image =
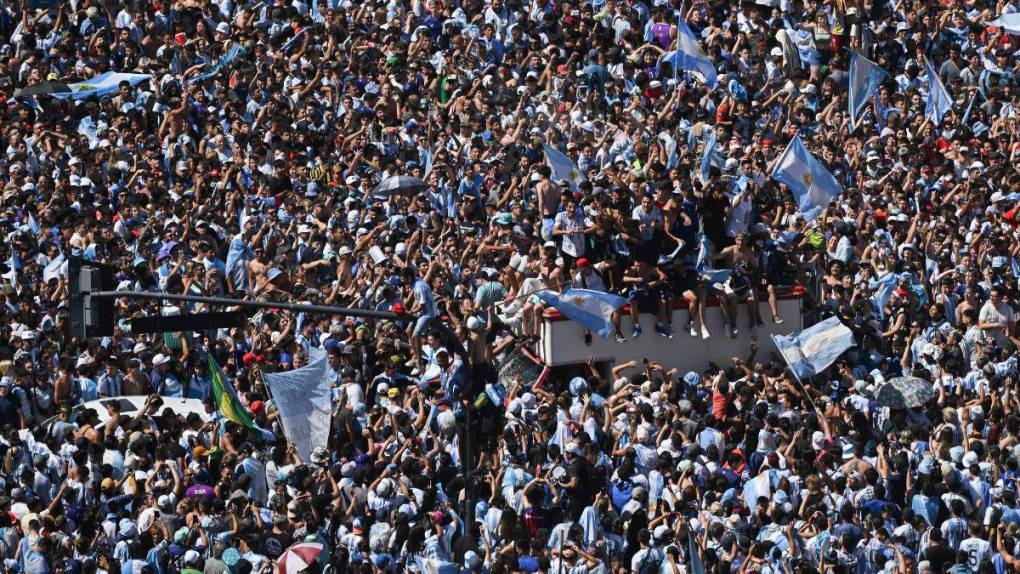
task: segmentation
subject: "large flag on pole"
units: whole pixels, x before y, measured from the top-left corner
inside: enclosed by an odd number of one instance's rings
[[[952,107],[952,100],[948,92],[932,66],[931,61],[925,58],[925,67],[928,84],[928,95],[925,110],[925,118],[929,119],[935,126],[940,125],[942,118]]]
[[[836,317],[831,317],[790,336],[772,335],[773,341],[790,368],[798,378],[805,379],[823,371],[835,362],[844,352],[855,344],[853,332]]]
[[[798,133],[791,141],[776,164],[771,174],[773,178],[787,185],[797,202],[805,220],[809,221],[819,216],[829,203],[842,193],[842,188],[834,176],[806,149]]]
[[[21,286],[19,280],[19,273],[23,267],[12,240],[9,244],[11,255],[9,259],[5,263],[9,266],[9,271],[4,275],[19,294],[21,291]]]
[[[695,539],[695,532],[688,527],[688,552],[690,559],[691,566],[688,574],[705,574],[705,569],[698,550],[698,546]]]
[[[719,146],[715,129],[706,127],[703,131],[706,132],[701,155],[699,175],[702,182],[707,184],[711,173],[711,167],[714,165],[721,167],[721,158],[719,152]]]
[[[1016,35],[1020,35],[1020,13],[1011,13],[1007,14],[1004,14],[992,21],[985,22],[985,25],[1000,28],[1008,33]]]
[[[849,109],[851,128],[851,132],[856,128],[858,116],[866,105],[871,96],[888,75],[882,68],[856,51],[852,51],[849,74]]]
[[[64,254],[60,253],[48,263],[46,265],[43,270],[43,281],[46,283],[53,279],[59,279],[60,276],[67,274],[67,260]]]
[[[675,50],[668,52],[662,56],[661,60],[670,63],[674,70],[684,70],[698,75],[706,85],[713,89],[717,88],[718,82],[716,68],[700,48],[697,38],[681,16],[678,20],[678,36]]]
[[[543,145],[546,163],[552,172],[552,177],[553,181],[566,180],[573,191],[576,191],[578,185],[587,179],[577,166],[569,157],[547,145]]]
[[[260,428],[254,422],[237,395],[232,385],[227,381],[213,355],[210,352],[207,356],[207,363],[213,396],[216,402],[218,411],[228,420],[260,434],[265,438],[273,434]]]
[[[331,386],[328,377],[328,357],[326,351],[312,347],[309,354],[309,364],[298,369],[286,372],[264,373],[264,380],[275,402],[286,439],[293,443],[303,460],[308,460],[315,447],[327,447],[332,409],[331,396]]]
[[[566,317],[579,323],[589,330],[604,338],[608,338],[613,331],[611,318],[613,313],[622,306],[626,301],[623,297],[595,290],[568,288],[559,294],[548,291],[540,291],[534,294],[545,303],[555,308]]]
[[[244,225],[242,221],[241,228],[242,232],[236,235],[232,240],[230,244],[225,266],[227,274],[231,279],[234,288],[238,291],[245,291],[249,289],[248,280],[248,265],[254,258],[254,254],[251,248],[247,244],[244,237]]]

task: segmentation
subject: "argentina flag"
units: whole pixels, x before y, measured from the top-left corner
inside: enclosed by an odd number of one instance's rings
[[[709,180],[712,166],[721,167],[723,162],[721,157],[716,133],[714,128],[705,128],[706,135],[702,150],[700,165],[699,176],[702,182],[707,184]]]
[[[809,152],[798,134],[791,141],[775,166],[771,174],[773,178],[785,184],[790,190],[798,204],[804,219],[808,221],[817,218],[831,201],[842,193],[842,188],[834,176]]]
[[[837,317],[831,317],[790,336],[772,335],[773,341],[790,368],[799,379],[805,379],[823,371],[835,362],[843,352],[855,345],[852,331],[840,322]]]
[[[871,96],[888,75],[882,68],[856,51],[852,51],[849,75],[849,104],[850,126],[851,133],[856,127],[859,115]]]
[[[952,107],[952,100],[947,90],[935,72],[930,61],[925,57],[925,67],[928,85],[928,95],[925,110],[925,118],[930,120],[936,126],[940,125],[942,118]]]
[[[593,290],[568,288],[559,294],[548,291],[540,291],[534,294],[546,304],[553,307],[563,315],[568,318],[579,323],[590,331],[604,338],[608,338],[612,331],[611,315],[625,303],[625,299],[620,296]]]
[[[572,190],[576,191],[579,184],[587,179],[580,171],[577,166],[569,157],[547,145],[543,145],[546,163],[552,172],[552,179],[555,181],[566,180]]]
[[[706,85],[714,90],[718,85],[717,72],[714,65],[700,48],[697,38],[681,16],[678,20],[678,27],[677,50],[668,52],[662,56],[661,61],[669,62],[674,71],[679,70],[684,70],[698,75]]]
[[[1007,14],[1002,14],[1000,17],[990,21],[985,22],[985,25],[1003,29],[1005,31],[1010,34],[1020,35],[1020,13],[1009,13]]]

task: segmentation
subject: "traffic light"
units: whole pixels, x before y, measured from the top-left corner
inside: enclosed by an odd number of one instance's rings
[[[81,338],[113,336],[114,318],[114,299],[110,297],[93,297],[92,294],[104,291],[112,291],[114,287],[114,267],[73,257],[68,261],[68,279],[70,299],[70,307],[69,328],[71,336]]]

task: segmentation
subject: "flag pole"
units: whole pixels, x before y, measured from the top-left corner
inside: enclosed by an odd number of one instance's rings
[[[680,24],[683,19],[683,11],[686,3],[682,1],[677,14],[677,38],[674,43],[678,52],[679,46],[679,36],[681,32]],[[676,65],[677,57],[675,55],[671,63],[674,85],[674,89],[677,89],[677,70],[678,66]]]
[[[780,355],[786,363],[795,380],[802,390],[815,411],[817,412],[821,412],[818,408],[799,375],[793,367],[783,351],[781,346],[777,343],[775,334],[770,334],[770,337],[778,351]]]
[[[970,101],[967,107],[964,115],[961,121],[961,125],[966,125],[978,92],[979,91],[975,90],[971,97]]]

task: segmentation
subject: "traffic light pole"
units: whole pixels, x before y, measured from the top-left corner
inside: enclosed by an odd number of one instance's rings
[[[161,300],[202,303],[211,305],[271,309],[339,315],[387,320],[396,320],[403,317],[393,312],[297,303],[242,300],[238,299],[141,291],[100,291],[89,294],[94,298],[119,298]]]
[[[201,303],[210,305],[283,310],[302,312],[349,316],[381,320],[415,320],[415,316],[391,312],[309,304],[244,300],[220,297],[213,297],[142,291],[104,291],[89,292],[88,297],[99,300],[120,298],[175,301]],[[465,407],[462,438],[464,442],[464,455],[461,466],[462,479],[465,483],[465,524],[470,525],[474,523],[474,488],[472,475],[473,469],[473,454],[471,442],[471,411],[470,397],[467,398]],[[453,331],[440,321],[434,321],[431,326],[442,333],[443,337],[466,362],[468,357],[465,347]],[[473,374],[470,366],[465,364],[464,368],[466,387],[471,388]]]

